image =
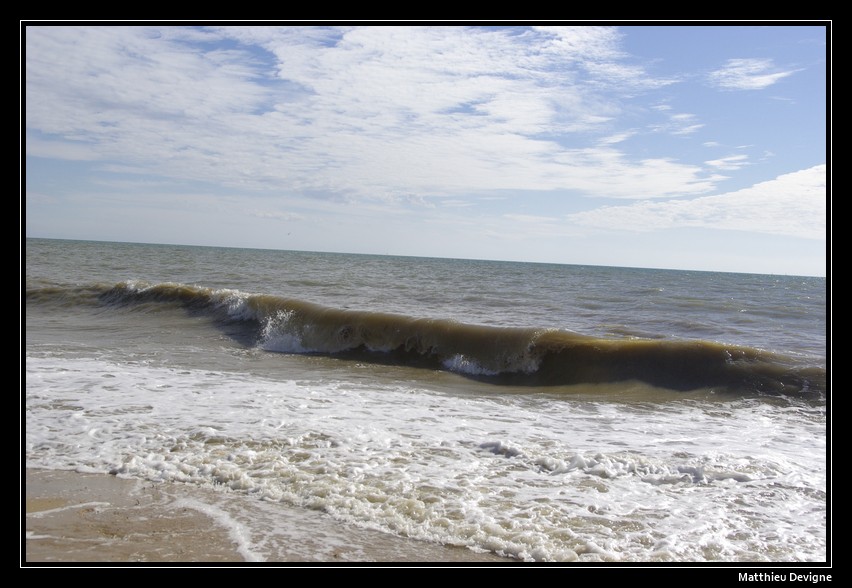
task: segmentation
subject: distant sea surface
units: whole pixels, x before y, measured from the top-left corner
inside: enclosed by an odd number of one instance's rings
[[[183,483],[219,489],[246,535],[252,560],[267,560],[266,539],[275,531],[268,521],[246,515],[257,505],[305,507],[346,525],[528,561],[633,562],[805,562],[827,560],[827,407],[830,403],[826,353],[826,282],[824,278],[119,243],[27,239],[25,243],[25,447],[27,467],[109,473],[165,483]]]

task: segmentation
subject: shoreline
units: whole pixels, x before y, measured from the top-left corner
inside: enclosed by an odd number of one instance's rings
[[[110,475],[27,468],[25,475],[25,531],[22,535],[22,564],[85,562],[103,564],[232,564],[239,566],[257,564],[346,564],[383,563],[420,565],[429,562],[454,564],[503,565],[517,561],[490,553],[478,553],[462,547],[446,546],[408,539],[340,523],[323,513],[278,503],[244,500],[216,490],[177,483],[159,483]],[[242,521],[252,521],[250,528]]]

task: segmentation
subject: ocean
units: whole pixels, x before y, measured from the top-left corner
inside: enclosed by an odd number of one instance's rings
[[[212,490],[240,537],[247,561],[273,561],[275,536],[289,532],[275,525],[275,509],[299,508],[331,524],[504,557],[509,562],[825,562],[828,557],[828,377],[827,373],[826,278],[165,245],[25,239],[24,450],[26,468],[106,473],[168,485],[190,485]]]

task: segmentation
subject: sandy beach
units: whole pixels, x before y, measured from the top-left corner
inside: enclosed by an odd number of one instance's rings
[[[275,526],[280,532],[264,536],[262,548],[228,510],[222,494],[213,490],[177,484],[161,484],[101,474],[86,474],[64,471],[27,469],[26,475],[25,542],[22,564],[89,562],[102,564],[181,563],[246,565],[253,563],[321,564],[406,563],[421,565],[428,562],[477,563],[508,563],[514,561],[489,554],[479,554],[464,548],[439,546],[339,524],[322,513],[275,504]],[[269,516],[269,504],[258,500],[256,516]]]

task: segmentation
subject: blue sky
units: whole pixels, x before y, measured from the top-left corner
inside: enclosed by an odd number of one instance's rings
[[[126,241],[825,276],[827,207],[827,32],[824,26],[739,25],[482,27],[446,26],[259,27],[27,26],[24,33],[26,236]]]

